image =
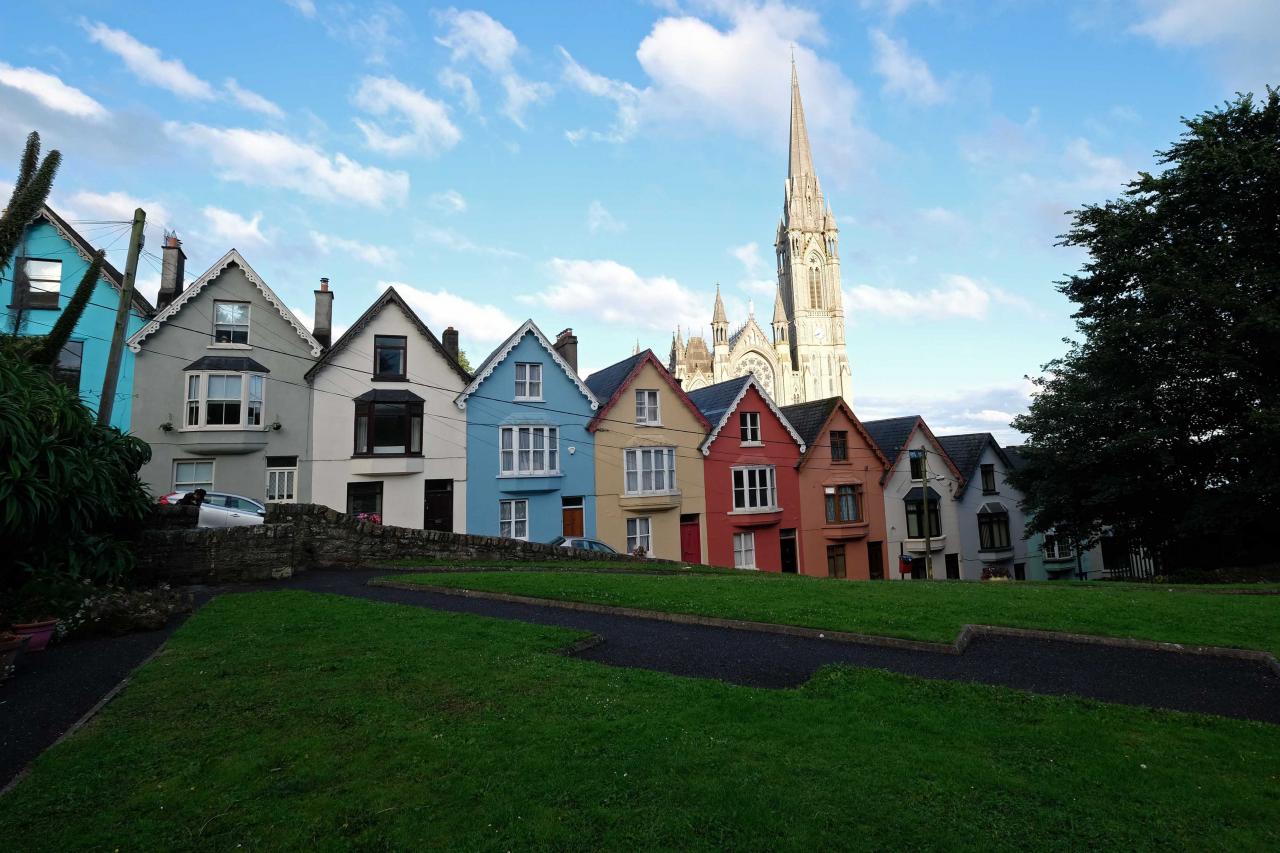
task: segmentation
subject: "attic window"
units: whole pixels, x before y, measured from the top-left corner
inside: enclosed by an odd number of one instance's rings
[[[981,481],[983,494],[997,494],[994,464],[983,464],[981,467]]]
[[[214,342],[218,344],[237,344],[246,345],[248,340],[250,317],[250,307],[249,303],[214,301]]]
[[[47,309],[56,310],[59,306],[62,261],[28,258],[19,260],[18,268],[22,271],[17,279],[13,302],[15,307],[19,305],[28,309]]]

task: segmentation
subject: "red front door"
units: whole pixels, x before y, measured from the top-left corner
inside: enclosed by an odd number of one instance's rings
[[[701,556],[699,520],[698,515],[683,515],[681,519],[680,531],[681,553],[681,560],[688,563],[701,563]]]

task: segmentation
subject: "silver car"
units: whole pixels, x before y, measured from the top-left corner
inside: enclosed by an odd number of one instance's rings
[[[583,537],[568,537],[560,536],[548,543],[553,546],[613,554],[618,553],[610,546],[600,541]]]
[[[200,507],[198,527],[205,528],[214,528],[259,525],[264,524],[266,508],[262,503],[246,497],[227,493],[207,492],[204,501]],[[159,504],[179,505],[187,492],[173,492],[159,498]]]

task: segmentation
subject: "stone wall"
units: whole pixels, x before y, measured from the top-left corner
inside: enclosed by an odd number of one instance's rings
[[[137,544],[138,574],[142,580],[178,583],[250,581],[286,577],[297,571],[315,568],[362,568],[397,559],[525,561],[546,560],[569,561],[604,560],[647,565],[672,563],[668,561],[641,560],[625,555],[610,555],[501,538],[404,528],[372,524],[322,506],[302,504],[272,504],[264,525],[222,529],[174,529],[172,522],[182,523],[177,519],[161,519],[162,527],[145,530]]]

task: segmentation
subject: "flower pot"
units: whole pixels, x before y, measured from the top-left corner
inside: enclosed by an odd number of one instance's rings
[[[44,650],[48,645],[58,621],[57,619],[52,619],[22,624],[13,624],[12,631],[17,635],[28,638],[27,650],[34,652]]]
[[[27,637],[14,634],[0,634],[0,681],[4,680],[8,675],[13,664],[23,647],[27,642]]]

